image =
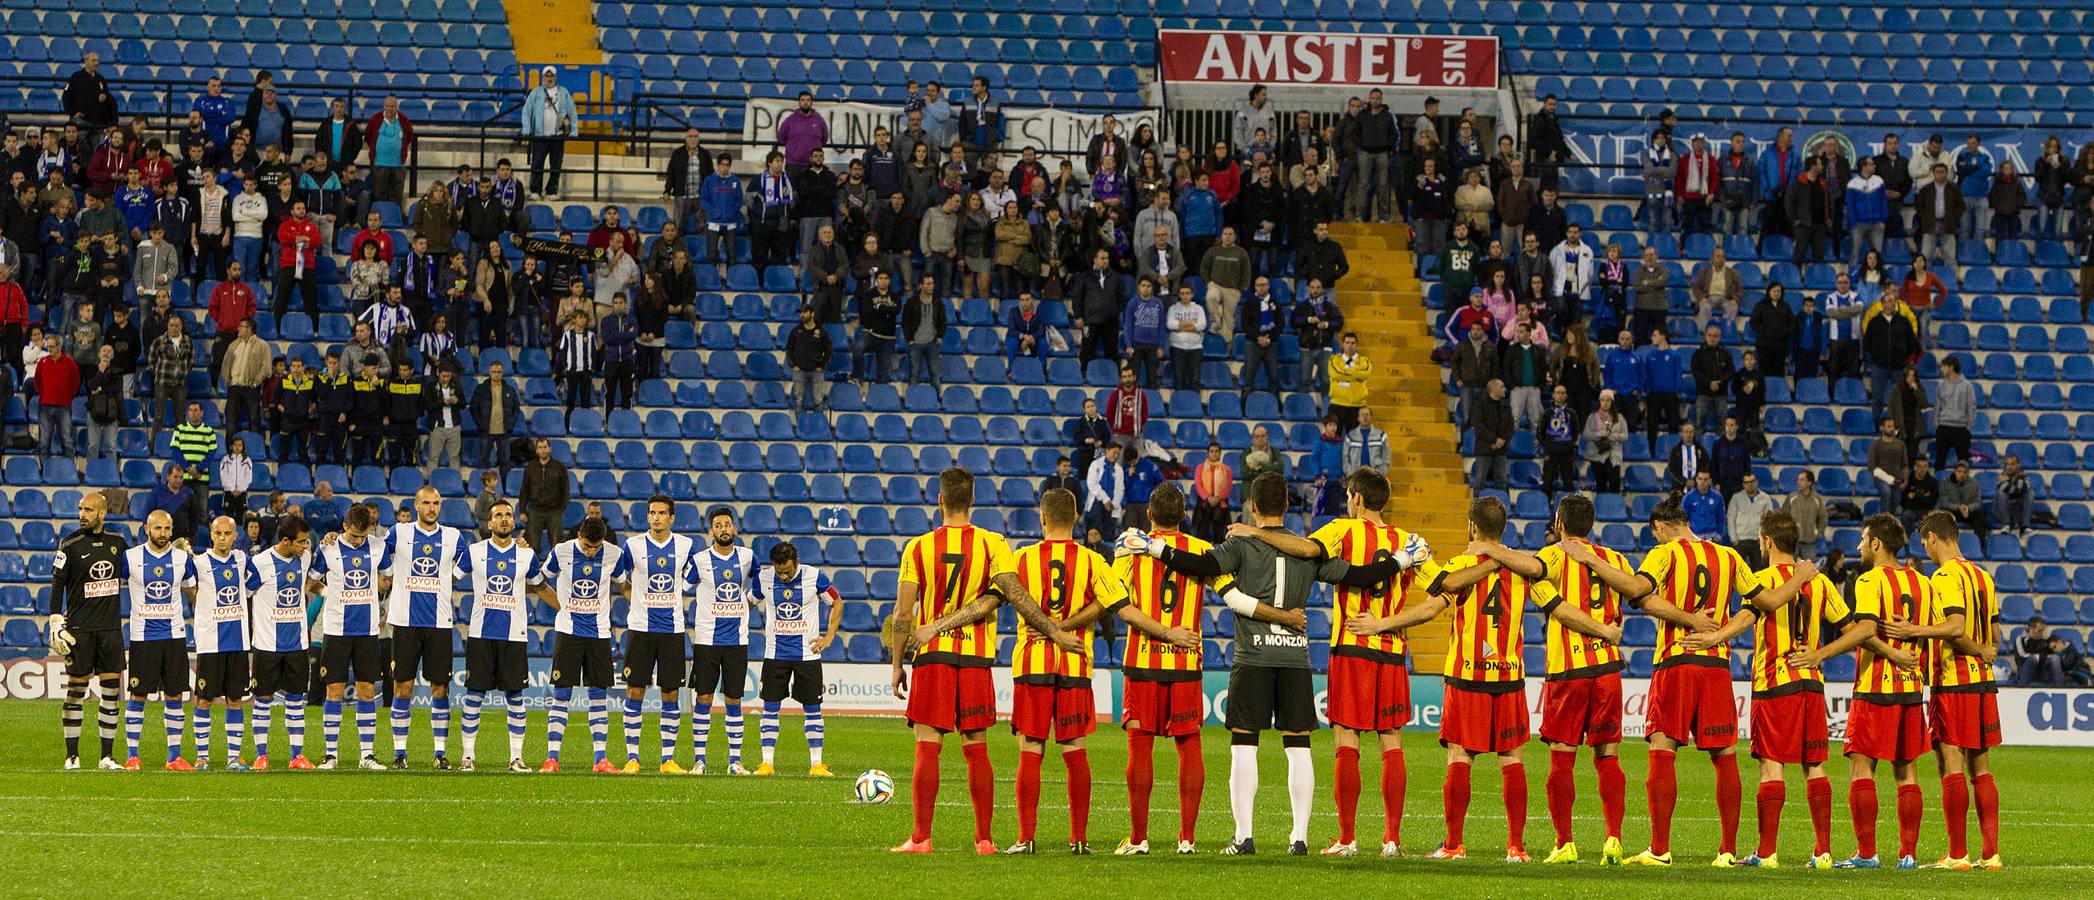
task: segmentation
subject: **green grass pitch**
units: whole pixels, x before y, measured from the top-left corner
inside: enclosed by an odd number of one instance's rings
[[[162,773],[159,708],[148,706],[142,773],[63,772],[56,702],[0,702],[0,858],[12,860],[0,896],[162,895],[349,896],[405,895],[655,897],[693,889],[746,896],[902,894],[932,888],[953,896],[1034,896],[1071,891],[1142,895],[1237,895],[1248,876],[1285,896],[1427,884],[1476,896],[1572,896],[1677,894],[1854,896],[1862,890],[1924,896],[1983,891],[2005,896],[2068,896],[2094,869],[2094,750],[2003,748],[1994,753],[2003,806],[2004,873],[1804,871],[1811,836],[1799,776],[1790,778],[1779,871],[1710,870],[1717,826],[1710,769],[1701,758],[1683,755],[1672,870],[1603,869],[1594,864],[1602,834],[1589,757],[1580,756],[1577,830],[1587,861],[1570,867],[1500,863],[1505,833],[1496,774],[1479,766],[1466,839],[1473,858],[1456,864],[1423,860],[1443,835],[1440,793],[1444,755],[1428,733],[1405,736],[1410,771],[1403,861],[1380,860],[1368,846],[1381,832],[1377,755],[1365,754],[1360,828],[1365,856],[1347,860],[1286,857],[1285,765],[1276,738],[1264,743],[1258,814],[1259,857],[1218,857],[1229,832],[1226,736],[1210,728],[1205,737],[1208,773],[1196,855],[1119,859],[1109,854],[1127,829],[1124,738],[1108,725],[1090,740],[1095,780],[1090,836],[1099,856],[1077,859],[1063,853],[1067,822],[1060,761],[1051,752],[1045,770],[1037,859],[977,859],[968,852],[971,820],[959,750],[948,745],[932,857],[892,857],[884,851],[909,831],[910,734],[897,719],[830,717],[827,755],[836,780],[800,778],[807,762],[796,717],[783,722],[779,778],[675,778],[652,774],[657,743],[650,723],[642,743],[649,775],[507,775],[506,740],[499,711],[483,719],[479,774],[431,772],[420,709],[411,772]],[[1151,847],[1168,848],[1176,827],[1175,758],[1166,741],[1159,745]],[[1630,787],[1625,842],[1632,854],[1646,844],[1643,743],[1631,741],[1623,751]],[[1010,782],[1018,753],[1000,729],[990,742],[999,778],[996,838],[1008,844],[1017,835]],[[1538,860],[1551,842],[1543,789],[1547,752],[1529,743],[1529,847]],[[1310,846],[1318,850],[1336,834],[1330,797],[1330,733],[1316,734],[1318,789]],[[1936,776],[1931,759],[1920,764],[1927,803],[1920,848],[1922,863],[1944,852]],[[851,803],[852,777],[870,767],[891,772],[901,793],[886,806]],[[1834,758],[1834,852],[1840,858],[1854,851],[1846,810],[1844,766]],[[1895,848],[1894,793],[1885,772],[1880,832],[1887,863]],[[566,740],[571,771],[590,760],[587,728],[579,715]],[[1755,844],[1751,762],[1746,759],[1741,847]],[[527,760],[542,760],[543,722],[534,710]],[[318,757],[320,714],[307,712],[308,748]],[[91,766],[96,740],[91,707],[83,746]],[[716,721],[712,760],[724,762],[724,737]],[[279,711],[275,763],[287,761]],[[757,722],[748,721],[748,757],[755,760]],[[612,755],[623,757],[614,722]]]

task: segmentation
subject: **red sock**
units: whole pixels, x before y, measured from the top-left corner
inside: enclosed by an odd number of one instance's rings
[[[1649,769],[1646,781],[1647,803],[1651,821],[1651,852],[1659,857],[1669,853],[1671,819],[1676,802],[1675,751],[1652,749],[1649,754]]]
[[[1019,828],[1018,840],[1022,842],[1032,840],[1035,833],[1040,789],[1042,754],[1034,751],[1022,751],[1016,775],[1015,788]]]
[[[969,743],[962,745],[968,771],[969,791],[975,815],[975,841],[991,840],[991,830],[994,812],[994,779],[987,743]]]
[[[1942,778],[1942,804],[1945,824],[1948,836],[1948,856],[1955,858],[1967,858],[1967,821],[1970,798],[1964,774],[1956,773]]]
[[[1501,785],[1508,826],[1508,850],[1524,849],[1524,829],[1528,807],[1528,787],[1523,763],[1514,762],[1501,767]]]
[[[1877,856],[1876,830],[1878,819],[1878,802],[1875,782],[1871,779],[1850,781],[1849,798],[1850,815],[1857,842],[1857,855],[1865,858]]]
[[[1064,751],[1063,758],[1067,779],[1067,793],[1070,811],[1070,839],[1072,843],[1087,841],[1087,828],[1092,786],[1092,775],[1086,749],[1080,747]]]
[[[1333,792],[1339,826],[1339,843],[1350,843],[1354,841],[1358,800],[1361,788],[1359,757],[1361,753],[1357,747],[1338,747],[1336,751],[1336,763],[1333,781]]]
[[[1146,841],[1151,796],[1154,784],[1153,751],[1153,736],[1139,731],[1128,731],[1128,762],[1126,774],[1131,819],[1130,840],[1135,843]]]
[[[939,785],[939,758],[943,743],[934,741],[918,741],[915,745],[915,760],[912,775],[912,803],[913,825],[911,840],[919,842],[929,840]]]
[[[1545,784],[1546,800],[1555,835],[1555,844],[1559,846],[1572,841],[1572,816],[1575,799],[1575,781],[1573,770],[1577,754],[1575,750],[1555,750],[1551,752],[1549,772]]]
[[[1974,799],[1979,819],[1982,847],[1981,858],[1988,859],[1999,855],[1999,796],[1993,776],[1990,772],[1977,776],[1973,788]]]
[[[1915,784],[1902,784],[1897,789],[1897,811],[1899,823],[1900,857],[1913,856],[1916,852],[1920,826],[1922,821],[1924,801],[1921,789]]]
[[[1463,845],[1463,827],[1470,799],[1471,787],[1470,781],[1471,767],[1468,762],[1450,762],[1443,788],[1443,801],[1446,830],[1445,846],[1451,849]]]
[[[1742,790],[1735,755],[1717,757],[1715,764],[1716,776],[1716,795],[1721,831],[1720,852],[1735,854],[1737,847],[1736,839],[1740,818],[1742,798]]]
[[[1829,854],[1830,845],[1832,790],[1828,778],[1822,776],[1806,780],[1806,792],[1809,812],[1814,832],[1813,856]]]
[[[1407,772],[1405,758],[1401,749],[1393,749],[1382,752],[1381,790],[1385,816],[1384,843],[1401,844],[1401,831],[1407,785]]]
[[[1757,855],[1763,858],[1774,856],[1776,850],[1782,812],[1785,801],[1785,781],[1761,781],[1758,786],[1756,808],[1759,839]]]
[[[1179,841],[1192,841],[1199,813],[1205,778],[1204,759],[1199,733],[1176,737],[1179,765],[1179,792],[1180,818]]]
[[[1625,777],[1617,756],[1601,756],[1595,758],[1599,794],[1607,836],[1619,839],[1626,806]]]

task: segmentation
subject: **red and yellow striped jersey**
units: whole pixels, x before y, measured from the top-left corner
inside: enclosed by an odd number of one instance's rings
[[[1691,614],[1697,612],[1709,617],[1720,628],[1728,622],[1739,602],[1757,595],[1760,585],[1743,559],[1732,547],[1692,538],[1675,540],[1658,546],[1645,557],[1638,571],[1656,585],[1656,596]],[[1654,668],[1678,663],[1729,667],[1728,647],[1719,644],[1697,651],[1688,651],[1682,643],[1693,631],[1661,619]]]
[[[1202,632],[1203,605],[1207,589],[1199,579],[1172,571],[1159,560],[1140,554],[1119,557],[1113,564],[1114,572],[1124,585],[1129,602],[1138,610],[1167,627],[1184,627],[1197,635]],[[1153,639],[1138,629],[1129,628],[1122,673],[1127,677],[1156,681],[1184,681],[1200,679],[1203,665],[1202,647],[1182,648]],[[1151,531],[1149,538],[1188,553],[1203,554],[1213,549],[1207,541],[1184,533]],[[1216,580],[1216,590],[1226,590],[1233,577],[1224,574]]]
[[[1571,560],[1559,544],[1543,548],[1536,555],[1548,569],[1547,580],[1562,598],[1573,603],[1602,624],[1619,626],[1623,619],[1619,595],[1586,567]],[[1547,679],[1567,679],[1593,676],[1620,671],[1623,665],[1620,647],[1574,631],[1551,617],[1546,626]],[[1582,539],[1575,539],[1591,548],[1596,555],[1616,568],[1626,571],[1630,568],[1625,557],[1619,552]]]
[[[941,526],[910,541],[903,552],[899,583],[919,585],[914,627],[923,627],[979,598],[989,589],[995,576],[1014,573],[1014,557],[1004,536],[969,525]],[[947,663],[973,667],[993,666],[997,651],[995,616],[989,616],[975,623],[941,633],[916,652],[917,663]]]
[[[1964,635],[1981,647],[1997,647],[1999,606],[1994,582],[1989,573],[1968,560],[1958,558],[1943,565],[1930,578],[1933,596],[1931,624],[1940,624],[1959,611],[1964,615]],[[1928,679],[1936,691],[1989,693],[1997,690],[1993,667],[1981,657],[1960,653],[1946,640],[1932,641],[1929,657]]]
[[[1561,599],[1548,581],[1531,581],[1502,568],[1465,590],[1453,594],[1439,589],[1446,575],[1480,564],[1479,558],[1464,553],[1443,566],[1432,562],[1423,567],[1428,590],[1448,597],[1455,610],[1454,626],[1442,673],[1449,682],[1468,689],[1498,694],[1523,689],[1525,673],[1522,657],[1524,611],[1529,602],[1545,613],[1552,611]]]
[[[1400,610],[1419,570],[1415,567],[1405,571],[1377,590],[1339,585],[1335,589],[1335,608],[1331,642],[1334,655],[1351,655],[1401,665],[1408,642],[1402,634],[1382,633],[1364,637],[1355,635],[1343,627],[1343,623],[1354,616],[1388,617]],[[1408,551],[1419,565],[1430,559],[1430,550],[1421,537],[1393,525],[1373,523],[1359,518],[1344,518],[1329,522],[1309,537],[1321,546],[1326,556],[1358,567],[1385,560],[1398,549]]]
[[[1126,589],[1102,555],[1070,539],[1042,541],[1017,552],[1015,561],[1018,577],[1049,617],[1059,621],[1068,619],[1095,602],[1109,615],[1126,602]],[[1029,626],[1020,625],[1012,658],[1013,676],[1016,681],[1071,686],[1088,681],[1092,673],[1092,642],[1095,625],[1087,625],[1073,632],[1084,648],[1078,652],[1066,651]]]
[[[1928,580],[1915,569],[1901,566],[1884,566],[1871,569],[1857,578],[1853,586],[1853,612],[1856,617],[1878,623],[1887,622],[1895,618],[1922,624],[1932,621],[1933,592]],[[1922,671],[1899,669],[1888,660],[1864,649],[1860,650],[1861,668],[1856,681],[1856,695],[1878,702],[1905,704],[1921,702],[1925,679]],[[1923,641],[1893,639],[1879,632],[1878,637],[1892,648],[1914,654],[1921,659],[1923,668],[1928,650]]]
[[[1824,626],[1842,627],[1851,616],[1851,610],[1830,579],[1821,573],[1806,583],[1791,602],[1770,612],[1761,612],[1756,623],[1752,672],[1754,697],[1773,697],[1802,691],[1823,692],[1822,671],[1791,668],[1786,658],[1793,652],[1813,650],[1824,645],[1828,634]],[[1757,575],[1763,589],[1771,590],[1785,584],[1794,575],[1794,564],[1779,564],[1761,570]]]

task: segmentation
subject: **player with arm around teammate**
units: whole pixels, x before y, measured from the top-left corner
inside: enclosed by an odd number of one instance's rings
[[[316,768],[327,770],[335,769],[346,686],[354,684],[356,724],[360,749],[360,770],[383,770],[377,755],[377,695],[385,664],[381,644],[382,614],[380,609],[381,543],[370,535],[377,524],[376,513],[368,504],[354,504],[344,513],[342,532],[325,536],[309,561],[314,576],[304,582],[320,599],[319,680],[324,687],[323,730],[325,753]],[[407,723],[396,718],[393,738],[404,760]]]
[[[779,541],[770,551],[771,566],[758,572],[751,591],[751,602],[769,605],[769,613],[763,648],[759,698],[763,705],[759,730],[762,760],[752,774],[763,776],[774,774],[782,701],[789,696],[803,708],[803,733],[809,750],[809,776],[826,778],[834,776],[823,761],[825,724],[821,706],[825,688],[821,655],[834,643],[841,625],[842,598],[823,570],[800,563],[797,549],[788,541]]]
[[[172,543],[172,519],[165,511],[155,510],[146,520],[147,543],[124,551],[119,568],[131,601],[129,626],[130,662],[125,723],[128,753],[125,768],[136,772],[140,767],[138,752],[146,704],[156,695],[161,698],[167,743],[165,768],[176,771],[191,771],[194,767],[181,757],[186,701],[190,677],[185,595],[192,594],[196,583],[189,551]]]
[[[276,545],[251,556],[248,585],[253,613],[252,634],[251,684],[255,710],[254,731],[257,754],[251,767],[256,771],[267,771],[273,709],[280,695],[285,706],[291,757],[287,768],[307,771],[316,767],[303,755],[305,694],[311,672],[309,598],[318,594],[309,529],[302,517],[291,516],[278,523]]]
[[[450,688],[454,667],[455,584],[468,539],[463,530],[440,524],[442,496],[433,486],[424,486],[415,493],[413,523],[391,527],[379,547],[379,567],[389,594],[387,622],[392,628],[392,718],[396,769],[407,769],[406,731],[411,723],[411,703],[417,676],[428,683],[432,702],[430,713],[434,769],[449,770]]]
[[[475,771],[475,750],[481,710],[488,692],[498,690],[504,694],[509,753],[508,772],[528,775],[532,770],[523,759],[523,746],[527,731],[527,715],[523,697],[528,678],[528,579],[536,564],[536,554],[529,545],[515,538],[515,507],[507,500],[497,500],[490,508],[489,522],[490,536],[469,546],[459,566],[459,574],[467,579],[473,600],[465,644],[467,672],[461,719],[463,746],[460,770]]]
[[[1929,867],[1963,870],[1969,868],[1966,827],[1969,805],[1974,796],[1979,816],[1982,847],[1976,866],[1992,871],[2004,868],[1999,853],[1999,796],[1989,765],[1990,749],[2002,739],[1992,663],[1997,652],[1999,603],[1993,576],[1962,556],[1955,517],[1945,509],[1928,513],[1920,524],[1922,547],[1938,568],[1930,579],[1935,599],[1928,625],[1897,618],[1882,625],[1889,637],[1928,639],[1927,653],[1931,693],[1928,712],[1936,758],[1942,781],[1944,819],[1950,844],[1944,858]]]
[[[690,684],[694,695],[693,714],[694,764],[688,774],[706,774],[714,695],[724,698],[724,724],[729,746],[728,775],[749,775],[741,760],[744,735],[743,700],[747,682],[749,633],[747,593],[759,567],[752,549],[738,545],[738,525],[734,509],[719,505],[706,514],[711,544],[696,556],[694,567],[695,593],[691,627],[692,657]]]
[[[681,721],[680,695],[685,681],[688,638],[685,631],[695,577],[696,544],[691,538],[671,532],[676,508],[670,497],[658,493],[647,500],[647,531],[625,539],[622,547],[631,570],[622,680],[627,688],[622,717],[627,756],[622,772],[636,775],[641,769],[639,750],[643,725],[642,704],[648,686],[658,687],[661,701],[657,732],[660,748],[658,771],[664,774],[687,774],[675,761]]]
[[[1896,621],[1926,622],[1932,614],[1932,584],[1915,569],[1900,564],[1898,556],[1907,543],[1904,528],[1896,517],[1879,513],[1863,521],[1859,557],[1868,568],[1851,585],[1853,615],[1867,626],[1845,738],[1845,750],[1850,762],[1849,807],[1858,847],[1855,856],[1834,865],[1841,868],[1880,868],[1876,845],[1878,805],[1875,777],[1878,761],[1889,760],[1897,784],[1896,803],[1900,842],[1898,868],[1917,868],[1915,856],[1924,801],[1918,782],[1916,759],[1929,748],[1923,696],[1926,681],[1920,664],[1927,645],[1918,637],[1897,638],[1886,633],[1885,626]]]
[[[548,758],[539,771],[557,774],[575,686],[584,687],[595,763],[592,770],[598,774],[613,774],[619,770],[607,761],[608,717],[608,692],[613,683],[611,637],[612,585],[627,579],[628,563],[621,548],[606,542],[608,527],[602,517],[584,517],[574,538],[557,544],[540,560],[530,580],[534,596],[555,609],[555,639],[551,675],[557,714],[548,718]]]
[[[122,538],[105,530],[106,499],[100,491],[82,497],[78,513],[79,528],[65,536],[52,556],[53,565],[48,630],[51,653],[65,660],[67,681],[62,709],[62,727],[66,750],[64,770],[80,769],[78,746],[90,681],[99,683],[98,721],[101,750],[99,769],[119,770],[123,767],[113,756],[126,660],[122,634],[119,627],[122,581],[117,572],[127,548]]]
[[[194,639],[197,655],[196,701],[192,723],[198,769],[208,769],[211,751],[214,702],[223,701],[226,707],[227,771],[247,770],[243,757],[245,737],[245,705],[250,685],[249,634],[251,620],[249,554],[233,547],[238,531],[231,516],[219,516],[210,524],[211,549],[194,556],[197,584],[194,617]]]

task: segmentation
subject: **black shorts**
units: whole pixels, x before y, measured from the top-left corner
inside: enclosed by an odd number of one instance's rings
[[[133,695],[167,694],[172,695],[186,694],[189,690],[190,675],[189,656],[186,641],[179,639],[136,641],[131,648],[128,690]]]
[[[452,680],[455,660],[455,632],[449,628],[427,628],[399,626],[394,628],[392,637],[391,672],[394,682],[413,682],[417,676],[432,686],[448,686]]]
[[[612,669],[612,651],[610,638],[585,638],[567,634],[556,634],[552,660],[551,681],[554,687],[569,688],[577,686],[608,689],[613,686]]]
[[[779,702],[789,696],[803,707],[819,706],[823,698],[825,686],[821,660],[800,661],[770,660],[763,663],[760,676],[760,699],[766,703]]]
[[[100,629],[96,630],[71,630],[74,645],[66,658],[68,675],[77,678],[103,674],[122,673],[126,667],[126,655],[122,635],[118,629]]]
[[[681,689],[685,683],[687,638],[681,631],[673,633],[654,633],[627,630],[622,677],[627,688],[657,686],[667,695]]]
[[[320,647],[319,678],[323,685],[344,684],[350,682],[375,684],[384,678],[380,640],[376,635],[366,636],[325,636]]]
[[[1240,665],[1231,672],[1225,718],[1226,725],[1230,730],[1257,731],[1272,729],[1284,732],[1310,732],[1318,727],[1310,669]]]
[[[525,688],[528,677],[528,647],[527,642],[471,638],[467,638],[465,651],[467,671],[466,690],[482,693],[497,689],[510,696],[516,696]]]
[[[748,648],[744,645],[711,646],[713,645],[694,645],[690,686],[697,695],[709,695],[716,691],[729,698],[740,699],[745,693],[748,664]]]
[[[311,666],[307,650],[283,652],[255,651],[253,655],[251,685],[254,696],[259,699],[271,698],[281,690],[288,695],[302,696],[311,676]]]
[[[209,700],[224,699],[235,701],[244,700],[248,695],[251,673],[248,653],[244,651],[198,654],[196,662],[196,698]]]

